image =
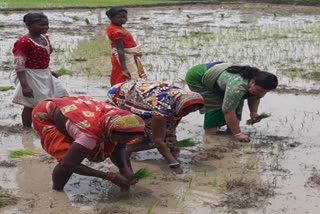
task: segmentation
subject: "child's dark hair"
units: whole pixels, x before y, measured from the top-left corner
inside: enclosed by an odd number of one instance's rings
[[[278,85],[278,80],[276,76],[276,75],[273,74],[265,71],[262,71],[255,67],[247,66],[232,66],[227,69],[227,72],[235,74],[239,74],[245,79],[251,80],[252,78],[255,82],[255,85],[261,86],[263,88],[267,90],[271,90],[276,88]]]
[[[38,21],[42,19],[48,19],[47,16],[42,13],[29,13],[25,15],[24,14],[23,21],[26,25],[30,25],[37,21]]]
[[[111,7],[107,12],[106,10],[106,14],[109,19],[110,19],[121,12],[123,12],[128,13],[126,9],[121,7]]]

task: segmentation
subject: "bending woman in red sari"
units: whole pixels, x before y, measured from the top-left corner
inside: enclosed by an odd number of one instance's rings
[[[112,50],[111,61],[112,65],[111,80],[111,86],[125,81],[131,79],[146,78],[145,71],[140,59],[141,54],[140,51],[141,46],[137,44],[132,35],[129,31],[121,26],[127,22],[127,10],[123,8],[119,7],[111,7],[106,13],[111,22],[111,24],[107,26],[106,33],[110,41]]]
[[[91,176],[109,180],[123,189],[129,189],[129,186],[137,182],[132,179],[133,172],[129,158],[126,151],[126,143],[133,139],[143,137],[144,123],[141,118],[129,112],[96,100],[84,96],[76,97],[56,98],[43,101],[36,106],[32,113],[33,124],[35,129],[41,138],[41,143],[44,150],[57,159],[59,163],[55,167],[52,174],[53,185],[53,189],[61,191],[73,173],[87,176]],[[94,162],[103,162],[108,156],[119,169],[119,173],[105,172],[94,169],[80,163],[86,158]]]

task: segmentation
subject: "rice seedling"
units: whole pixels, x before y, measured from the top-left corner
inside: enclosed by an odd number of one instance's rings
[[[258,119],[263,119],[267,118],[271,116],[271,114],[265,113],[264,112],[258,115]]]
[[[16,88],[12,86],[0,86],[0,91],[4,92],[9,90],[13,90]]]
[[[271,114],[265,113],[264,112],[258,115],[256,120],[251,119],[247,120],[247,124],[250,125],[251,125],[258,122],[263,119],[267,118],[271,116]]]
[[[0,187],[0,208],[7,206],[7,205],[11,205],[16,204],[17,200],[14,196],[10,194],[5,190]]]
[[[259,163],[260,159],[258,157],[258,159],[252,162],[248,163],[247,163],[245,167],[247,168],[245,169],[252,170],[256,168],[258,163]]]
[[[9,153],[9,157],[12,158],[22,158],[28,156],[32,156],[36,154],[36,152],[31,150],[13,150],[15,151],[10,151]]]
[[[189,138],[182,140],[178,141],[175,145],[177,147],[183,148],[184,147],[192,147],[196,145],[198,143],[196,143],[190,138]]]
[[[148,177],[152,176],[152,172],[147,168],[145,167],[140,169],[133,175],[133,179],[140,180],[144,179]]]
[[[154,214],[155,213],[154,210],[158,204],[158,202],[155,202],[151,204],[148,209],[147,214]]]

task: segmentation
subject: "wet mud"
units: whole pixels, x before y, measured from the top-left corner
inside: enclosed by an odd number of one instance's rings
[[[144,46],[143,60],[151,79],[168,82],[186,88],[183,80],[186,70],[197,64],[219,60],[253,65],[277,74],[280,82],[280,87],[275,91],[266,95],[261,101],[261,112],[271,113],[270,117],[252,126],[246,125],[245,121],[249,118],[249,111],[245,107],[241,124],[242,132],[250,134],[251,142],[246,144],[235,142],[233,136],[222,130],[218,136],[205,136],[202,128],[204,116],[194,112],[182,119],[177,131],[179,139],[192,138],[201,143],[193,147],[181,149],[179,159],[184,169],[184,175],[175,175],[171,173],[161,155],[155,150],[137,153],[132,156],[133,169],[148,167],[153,173],[152,177],[142,181],[131,188],[129,193],[124,193],[111,183],[98,179],[73,175],[62,193],[51,189],[51,173],[57,162],[42,150],[39,138],[33,130],[25,130],[21,125],[20,116],[22,107],[11,103],[13,91],[0,92],[1,105],[0,112],[0,205],[3,192],[10,198],[4,206],[0,208],[0,213],[9,214],[24,213],[29,214],[58,213],[82,214],[137,213],[177,214],[246,213],[303,213],[318,214],[320,199],[319,179],[319,157],[320,147],[319,140],[320,114],[319,79],[280,73],[284,69],[308,73],[319,71],[320,53],[320,8],[297,6],[242,3],[244,4],[184,5],[165,7],[129,8],[129,20],[126,26]],[[100,23],[96,9],[67,10],[63,9],[42,11],[49,16],[50,28],[49,35],[55,49],[51,62],[52,69],[57,70],[62,67],[73,71],[73,75],[60,77],[71,95],[88,95],[100,100],[106,99],[106,91],[109,87],[110,64],[108,55],[102,57],[105,64],[95,67],[96,62],[91,64],[70,57],[83,39],[93,40],[98,36],[103,36],[107,19],[102,15]],[[0,86],[14,86],[13,58],[11,52],[13,42],[26,32],[21,20],[26,11],[15,11],[5,15],[0,12]],[[14,159],[9,157],[10,151],[23,149],[37,151],[35,156]],[[117,171],[108,159],[101,164],[84,163],[101,170]],[[90,73],[85,73],[82,69],[95,70]],[[83,20],[89,19],[89,24]]]

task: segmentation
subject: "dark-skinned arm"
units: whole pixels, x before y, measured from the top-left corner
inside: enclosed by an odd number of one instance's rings
[[[23,96],[28,97],[33,97],[33,91],[28,84],[25,72],[27,71],[19,71],[18,73],[17,71],[17,76],[20,82],[22,89]]]
[[[168,164],[173,164],[178,162],[171,153],[169,148],[168,147],[165,142],[166,134],[166,129],[167,121],[161,118],[153,116],[151,120],[151,124],[153,141],[155,144],[158,150],[165,159],[167,160]],[[183,172],[181,168],[180,167],[178,168],[171,169],[175,172],[179,174]]]
[[[131,77],[126,65],[125,54],[124,48],[124,44],[122,39],[119,39],[115,41],[116,43],[116,45],[119,61],[122,68],[122,75],[126,77],[128,79],[132,78]]]
[[[73,173],[85,176],[90,176],[104,179],[109,180],[122,188],[128,189],[130,185],[129,180],[119,174],[108,172],[104,172],[94,169],[80,163],[90,154],[91,151],[85,147],[74,142],[66,154],[63,161],[57,165],[54,169],[52,176],[53,182],[53,189],[58,190],[62,190],[65,185],[68,181]]]
[[[258,108],[260,103],[260,99],[248,99],[248,105],[250,112],[250,117],[253,121],[258,122],[257,119],[258,115],[257,111],[258,113]]]
[[[228,126],[231,130],[237,140],[241,142],[249,142],[250,140],[248,136],[242,133],[241,132],[239,125],[239,122],[236,114],[235,111],[223,111],[224,113],[225,120]]]
[[[113,163],[119,168],[119,172],[124,176],[130,179],[133,174],[133,171],[130,160],[128,154],[126,150],[126,144],[118,144],[112,153],[110,158]]]

